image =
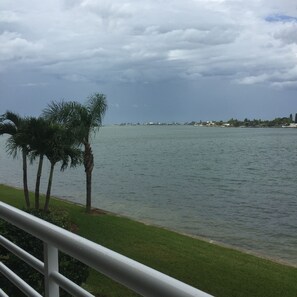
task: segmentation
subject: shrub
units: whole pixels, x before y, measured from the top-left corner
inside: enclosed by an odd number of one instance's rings
[[[31,286],[40,293],[44,295],[44,277],[30,266],[2,247],[0,249],[0,260]],[[2,220],[0,222],[0,234],[19,246],[43,262],[43,243],[38,239],[18,228]],[[89,273],[89,268],[82,263],[66,254],[59,253],[59,267],[60,273],[79,285],[86,281]],[[34,215],[58,226],[69,230],[71,226],[70,220],[66,214],[62,212],[56,213],[55,212],[49,213],[33,210],[28,211]],[[25,296],[12,284],[4,276],[0,275],[1,288],[10,296]],[[60,295],[62,297],[72,296],[61,290]]]

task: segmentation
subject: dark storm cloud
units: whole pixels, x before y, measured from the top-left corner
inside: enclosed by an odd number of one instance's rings
[[[0,75],[7,78],[1,82],[8,95],[17,99],[26,88],[26,94],[42,97],[43,104],[59,92],[61,97],[71,98],[78,94],[83,96],[88,88],[93,91],[99,88],[117,94],[111,103],[112,109],[118,112],[123,106],[123,101],[146,112],[144,104],[137,104],[141,97],[146,98],[148,107],[151,99],[147,92],[159,86],[159,107],[163,106],[165,94],[179,100],[169,92],[161,91],[161,85],[170,87],[176,91],[176,82],[180,80],[185,82],[179,86],[193,91],[182,89],[190,96],[195,97],[196,85],[207,87],[202,81],[210,79],[224,83],[231,88],[235,86],[244,87],[264,86],[268,90],[273,87],[279,92],[297,87],[297,64],[296,15],[296,5],[291,1],[262,0],[258,1],[204,0],[124,1],[66,0],[41,1],[37,0],[20,1],[15,0],[0,2]],[[120,92],[115,92],[116,87],[130,86],[129,92],[122,92],[126,96],[121,96]],[[138,91],[138,96],[132,96],[137,84],[151,86]],[[215,100],[226,100],[214,95]],[[208,93],[207,88],[199,92]]]

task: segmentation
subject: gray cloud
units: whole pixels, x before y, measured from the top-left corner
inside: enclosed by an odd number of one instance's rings
[[[59,93],[66,94],[84,94],[88,88],[95,91],[99,86],[117,97],[111,103],[118,115],[125,104],[119,100],[123,95],[133,99],[126,99],[130,106],[139,108],[148,104],[139,101],[141,97],[150,98],[141,92],[153,92],[157,97],[157,86],[161,96],[177,96],[177,89],[169,93],[160,89],[162,84],[175,88],[181,80],[180,85],[188,96],[197,97],[194,92],[203,92],[195,86],[201,87],[214,100],[221,100],[219,91],[214,95],[204,88],[211,86],[211,79],[219,89],[219,81],[240,93],[239,88],[251,88],[283,91],[297,88],[297,39],[296,30],[297,22],[293,21],[297,16],[296,4],[290,0],[253,0],[249,1],[219,0],[167,0],[161,1],[149,0],[145,1],[129,0],[120,1],[110,0],[101,1],[93,0],[58,0],[46,1],[32,0],[22,1],[13,0],[0,2],[0,71],[6,95],[18,93],[12,90],[14,85],[30,96],[30,88],[39,97],[38,90],[47,94],[47,99]],[[131,89],[124,92],[115,91],[116,86],[124,88],[129,85]],[[221,86],[224,92],[230,91]]]
[[[24,38],[19,34],[15,32],[4,31],[0,36],[0,41],[1,45],[0,50],[0,60],[5,61],[10,61],[14,62],[16,60],[34,60],[34,58],[43,48],[42,44],[33,42]]]
[[[270,83],[270,78],[276,70],[281,73],[293,71],[296,61],[296,24],[279,22],[275,23],[268,22],[264,19],[275,12],[275,5],[268,5],[267,1],[236,2],[219,0],[181,1],[160,2],[148,1],[144,4],[137,1],[115,1],[73,0],[64,1],[62,6],[56,1],[42,3],[35,0],[31,0],[14,9],[16,1],[6,5],[0,16],[0,20],[6,23],[6,30],[1,32],[1,60],[11,64],[32,62],[39,71],[58,75],[65,79],[102,80],[106,79],[111,80],[161,79],[173,77],[194,78],[205,76],[231,76],[233,80],[242,83]],[[290,1],[285,1],[281,7],[284,11],[291,8]],[[22,32],[15,31],[15,24],[22,25]],[[287,58],[282,64],[279,60],[280,56]],[[11,30],[7,30],[7,23],[11,24]],[[293,62],[288,65],[288,60]],[[255,74],[255,69],[260,72]]]

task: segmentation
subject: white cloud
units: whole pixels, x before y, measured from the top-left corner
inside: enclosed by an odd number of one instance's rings
[[[27,82],[29,83],[24,83],[19,86],[24,87],[30,87],[28,88],[33,87],[44,87],[48,85],[48,83],[44,82]]]
[[[297,44],[297,33],[296,35],[297,29],[297,22],[291,22],[287,23],[281,24],[275,32],[274,35],[275,38],[278,39],[282,40],[284,44]]]
[[[17,14],[18,13],[16,13],[12,11],[2,10],[4,11],[0,11],[0,23],[14,23],[20,20]]]
[[[63,76],[64,79],[75,82],[86,82],[87,80],[88,79],[84,76],[79,74],[69,74],[71,75],[67,75]]]
[[[286,88],[291,89],[296,89],[297,87],[297,82],[296,80],[294,81],[290,81],[280,82],[276,82],[272,83],[272,86],[278,89],[282,89]]]
[[[99,80],[136,81],[147,81],[180,77],[184,79],[198,79],[204,76],[222,76],[242,84],[266,83],[273,85],[280,83],[285,87],[287,82],[280,79],[288,79],[287,85],[291,85],[292,78],[290,74],[295,71],[297,47],[296,23],[266,21],[267,16],[278,13],[296,16],[297,12],[295,2],[287,0],[282,1],[254,0],[248,1],[214,0],[154,1],[117,1],[113,0],[105,1],[85,0],[45,1],[29,0],[23,3],[15,0],[1,3],[0,23],[5,22],[5,30],[0,31],[0,59],[11,67],[24,62],[30,67],[31,61],[39,71],[60,76],[64,79],[75,81]]]
[[[19,34],[14,32],[10,32],[4,31],[0,36],[0,61],[15,60],[19,60],[24,61],[22,60],[32,59],[34,60],[36,56],[43,48],[42,44],[38,42],[32,42],[24,38]]]
[[[93,13],[97,14],[100,18],[105,19],[124,18],[128,18],[132,16],[133,8],[132,4],[127,1],[120,2],[106,1],[89,0],[85,0],[81,2],[80,7],[82,7],[88,10]]]
[[[267,81],[268,77],[268,75],[266,74],[260,74],[262,75],[254,76],[248,76],[238,80],[238,83],[243,84],[250,85],[258,83],[261,83]]]

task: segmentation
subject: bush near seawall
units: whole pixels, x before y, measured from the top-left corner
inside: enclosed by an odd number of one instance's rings
[[[95,242],[187,283],[217,297],[273,297],[277,296],[288,297],[297,296],[297,268],[283,265],[267,260],[186,236],[160,228],[148,225],[123,217],[99,211],[87,215],[83,207],[54,198],[51,211],[66,211],[71,219],[75,230],[78,234]],[[98,297],[107,297],[138,296],[138,295],[98,273],[92,270],[85,286],[88,290]],[[11,205],[21,208],[24,206],[22,191],[0,184],[0,200]]]

